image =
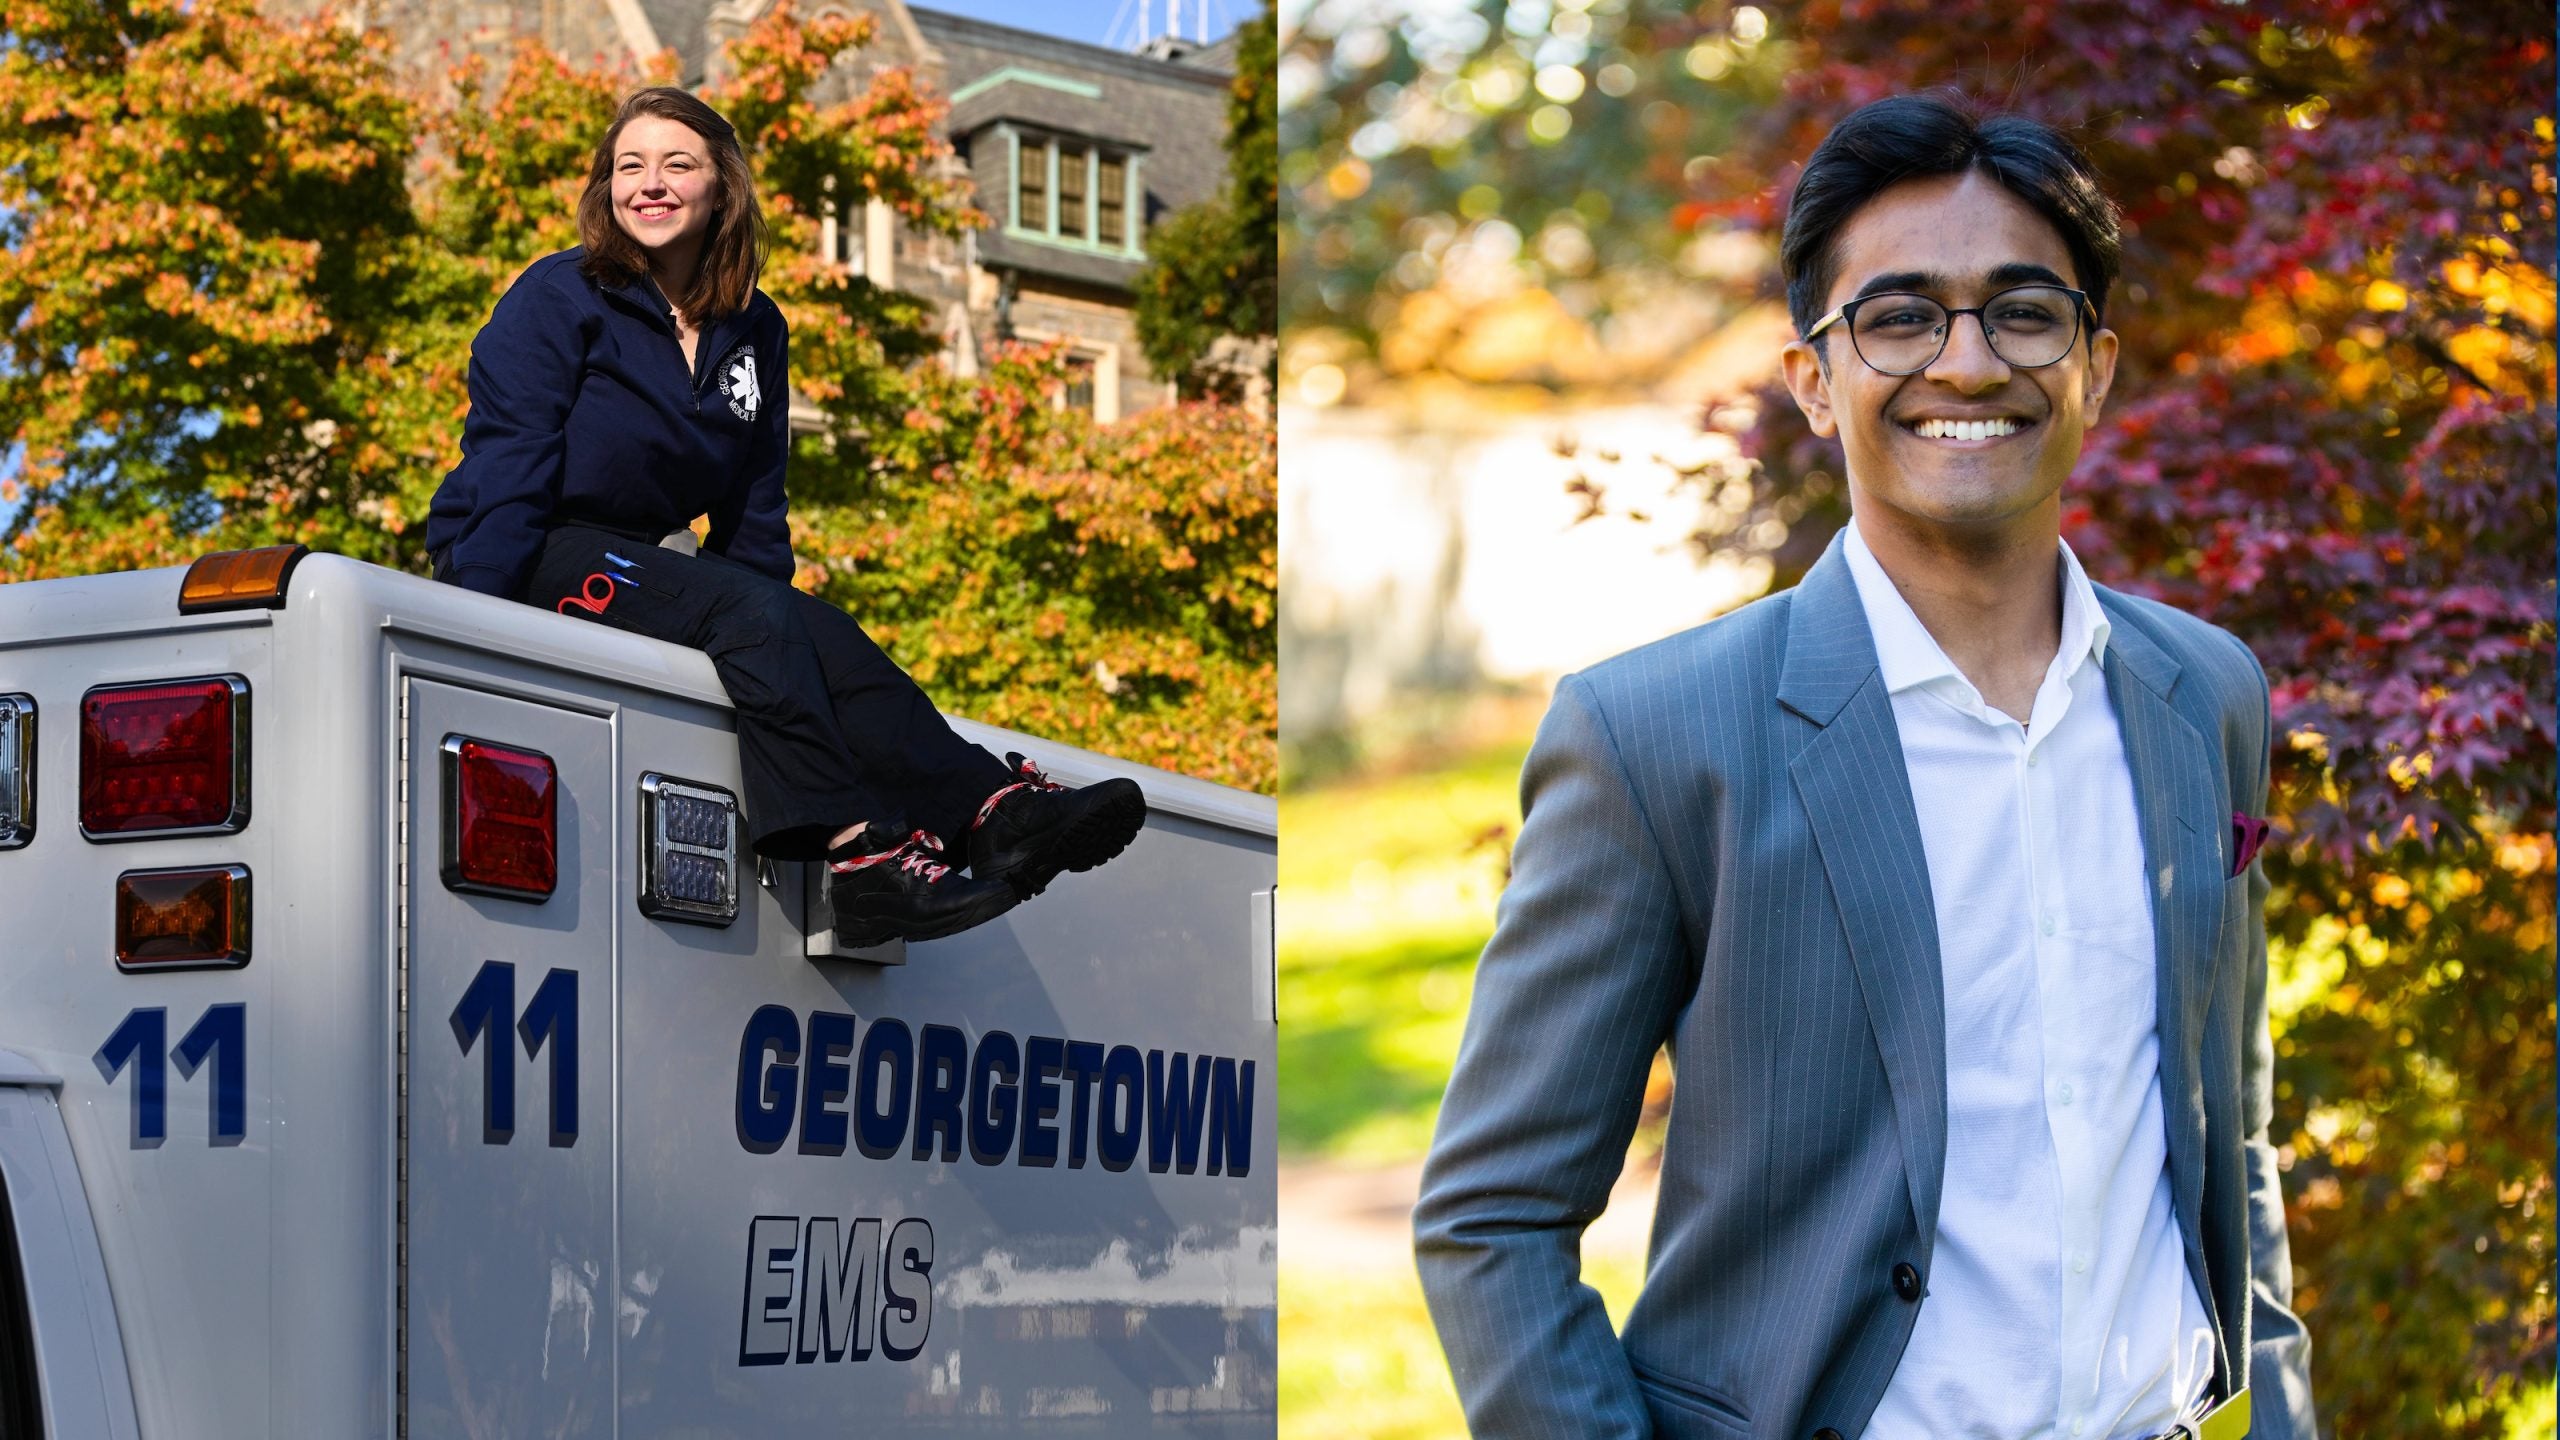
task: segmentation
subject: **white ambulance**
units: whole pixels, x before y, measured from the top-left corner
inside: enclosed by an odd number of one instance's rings
[[[1129,853],[957,938],[854,954],[835,945],[813,867],[761,863],[742,846],[733,715],[703,654],[341,558],[287,547],[207,557],[190,568],[0,586],[0,1437],[745,1437],[871,1435],[1270,1435],[1275,1428],[1276,1216],[1271,907],[1277,812],[1269,799],[965,723],[970,739],[1030,756],[1068,785],[1128,773],[1145,787],[1151,815]]]

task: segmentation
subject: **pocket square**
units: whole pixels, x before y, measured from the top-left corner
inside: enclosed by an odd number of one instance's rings
[[[2234,837],[2233,854],[2230,876],[2235,878],[2244,871],[2259,852],[2270,832],[2269,822],[2260,818],[2236,812],[2232,816]]]

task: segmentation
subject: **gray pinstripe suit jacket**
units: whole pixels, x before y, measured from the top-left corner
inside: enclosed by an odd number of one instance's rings
[[[1562,681],[1523,772],[1523,827],[1415,1210],[1420,1275],[1477,1437],[1857,1437],[1882,1398],[1919,1312],[1890,1281],[1897,1262],[1929,1272],[1946,1145],[1944,1022],[1937,938],[1922,842],[1889,698],[1838,540],[1796,588]],[[2242,1366],[2253,1387],[2253,1436],[2312,1440],[2308,1339],[2290,1304],[2290,1269],[2275,1159],[2266,1137],[2271,1094],[2261,866],[2228,880],[2233,811],[2263,812],[2271,747],[2264,673],[2237,639],[2180,611],[2099,588],[2112,630],[2103,665],[2134,783],[2157,933],[2159,1051],[2171,1188],[2192,1277],[2218,1328],[2217,1394]],[[1668,1041],[1678,1074],[1646,1285],[1620,1337],[1579,1275],[1580,1232],[1601,1211],[1630,1139],[1652,1053]]]

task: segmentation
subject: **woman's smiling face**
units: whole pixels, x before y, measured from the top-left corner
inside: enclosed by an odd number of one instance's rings
[[[707,233],[714,215],[715,175],[703,137],[681,122],[661,116],[643,114],[626,123],[616,144],[612,190],[614,222],[648,251],[680,254],[697,246]]]

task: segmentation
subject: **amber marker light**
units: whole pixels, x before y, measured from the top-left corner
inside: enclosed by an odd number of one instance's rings
[[[192,563],[182,583],[179,607],[181,615],[256,608],[282,608],[285,589],[291,570],[309,551],[307,546],[291,544],[204,555]]]
[[[250,959],[250,874],[245,866],[235,865],[126,872],[117,878],[115,896],[116,964],[128,972],[199,968],[238,968]]]

